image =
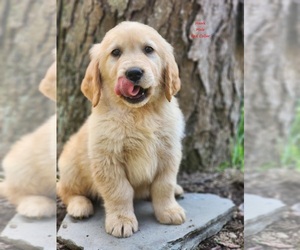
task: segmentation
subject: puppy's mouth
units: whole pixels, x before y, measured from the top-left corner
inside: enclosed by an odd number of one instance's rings
[[[135,104],[141,102],[146,99],[148,91],[148,89],[145,89],[135,84],[126,78],[124,77],[120,77],[118,80],[117,84],[115,86],[115,93],[120,96],[124,98],[127,102]]]

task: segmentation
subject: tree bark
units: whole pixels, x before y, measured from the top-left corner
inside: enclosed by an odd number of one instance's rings
[[[288,135],[295,113],[296,104],[299,99],[300,90],[299,85],[300,59],[299,61],[300,35],[300,31],[299,27],[300,19],[300,2],[291,0],[283,1],[262,1],[257,0],[253,1],[245,1],[245,122],[245,168],[250,171],[263,165],[280,165],[280,152]]]
[[[185,1],[125,0],[110,0],[68,1],[58,0],[58,113],[59,117],[58,126],[58,145],[60,151],[64,142],[79,128],[90,112],[90,104],[80,92],[80,85],[89,61],[89,50],[92,44],[100,42],[106,32],[122,21],[127,20],[138,21],[149,25],[156,29],[167,41],[173,45],[182,83],[182,88],[178,96],[186,121],[186,137],[183,142],[184,148],[183,153],[182,169],[189,171],[201,169],[210,170],[216,168],[220,163],[230,160],[230,142],[234,136],[239,119],[243,93],[243,33],[242,29],[243,15],[243,4],[236,0],[221,1],[217,0],[210,1],[202,0]],[[197,25],[196,21],[205,21],[205,32],[210,38],[194,38],[190,35],[196,32]]]
[[[0,73],[1,77],[0,90],[0,161],[8,150],[13,142],[19,139],[21,135],[30,132],[44,121],[48,117],[55,112],[55,104],[42,95],[38,90],[39,83],[44,76],[48,68],[53,62],[52,50],[55,48],[56,40],[56,29],[55,22],[56,14],[55,10],[56,6],[54,0],[46,1],[24,0],[20,1],[16,0],[4,0],[0,2],[0,52],[1,56],[0,65]]]

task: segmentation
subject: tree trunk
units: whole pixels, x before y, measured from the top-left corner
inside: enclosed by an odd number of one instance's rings
[[[182,164],[182,169],[189,171],[200,169],[209,170],[230,159],[230,142],[234,135],[240,115],[240,109],[242,101],[243,57],[243,33],[242,29],[243,15],[243,4],[235,0],[221,1],[217,0],[209,1],[204,0],[184,1],[126,0],[114,1],[110,0],[68,1],[58,0],[58,113],[59,117],[58,126],[58,145],[60,151],[64,142],[75,132],[90,113],[90,104],[80,92],[80,85],[89,61],[89,50],[92,44],[100,42],[106,32],[123,20],[138,21],[149,25],[156,29],[164,38],[174,46],[175,55],[179,66],[182,83],[182,88],[178,96],[186,121],[186,137],[184,141],[184,152]],[[201,32],[195,30],[201,26],[206,30]],[[210,37],[196,37],[192,35],[204,35],[204,33]],[[204,21],[205,25],[199,23]]]
[[[258,167],[262,165],[280,165],[280,152],[288,135],[295,113],[295,108],[300,94],[299,82],[300,62],[299,58],[300,38],[300,31],[299,27],[300,19],[300,2],[291,0],[283,1],[262,1],[245,1],[245,122],[245,166],[247,170],[252,171],[254,167]]]
[[[30,132],[44,121],[48,117],[55,112],[55,104],[42,95],[38,90],[39,83],[44,76],[48,68],[53,62],[52,51],[56,43],[56,29],[55,22],[56,14],[55,10],[56,6],[54,0],[47,1],[19,0],[4,0],[0,2],[0,14],[1,18],[0,25],[0,52],[1,56],[0,65],[0,73],[1,77],[0,90],[0,161],[9,149],[11,143],[19,139],[21,135]]]

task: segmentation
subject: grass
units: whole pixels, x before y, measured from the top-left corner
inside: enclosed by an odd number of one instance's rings
[[[288,137],[287,142],[282,151],[281,156],[281,165],[285,167],[295,168],[296,169],[300,171],[300,104],[299,102],[296,111],[295,118],[292,124],[290,132]]]
[[[289,168],[296,169],[300,171],[300,101],[297,106],[294,120],[292,123],[288,138],[280,153],[281,166]],[[234,139],[233,140],[232,145],[231,157],[230,161],[220,164],[219,170],[222,171],[228,168],[235,168],[244,171],[244,106],[241,110],[241,115],[240,120],[238,126],[238,130]],[[279,165],[271,162],[260,167],[265,170],[274,168]]]
[[[240,120],[238,126],[236,135],[234,139],[233,140],[231,153],[230,160],[229,162],[225,162],[221,164],[220,163],[219,169],[222,171],[226,169],[227,168],[235,168],[244,171],[244,107],[242,107],[241,112]]]
[[[231,162],[232,166],[242,170],[244,170],[244,107],[242,107],[240,120],[239,122],[237,134],[235,140],[231,157]]]

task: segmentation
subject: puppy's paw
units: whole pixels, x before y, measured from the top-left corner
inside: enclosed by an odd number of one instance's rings
[[[93,205],[91,201],[87,198],[83,196],[73,196],[69,201],[67,208],[67,211],[70,216],[77,218],[85,218],[91,216],[93,213]]]
[[[179,197],[183,196],[184,192],[183,188],[181,186],[177,184],[175,187],[175,197]]]
[[[156,209],[156,210],[155,214],[158,221],[163,224],[172,224],[179,225],[185,222],[185,213],[182,207],[177,204],[174,204],[174,205],[164,208],[160,207],[162,208]]]
[[[34,218],[50,217],[56,214],[56,203],[54,200],[47,197],[41,196],[26,196],[22,198],[17,207],[17,212],[22,215],[27,217]]]
[[[105,226],[106,228],[106,232],[116,237],[128,237],[138,230],[138,223],[136,218],[134,214],[127,216],[115,214],[110,215],[108,214],[106,218]]]

